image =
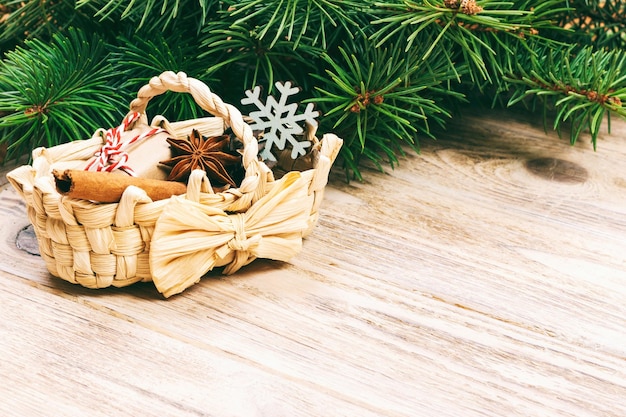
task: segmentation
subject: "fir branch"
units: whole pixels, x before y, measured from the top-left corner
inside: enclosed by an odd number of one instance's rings
[[[397,39],[404,40],[406,50],[411,49],[418,40],[429,39],[430,47],[425,53],[424,59],[436,49],[441,47],[443,41],[452,42],[461,54],[469,69],[468,74],[474,84],[483,81],[494,82],[502,75],[494,64],[498,53],[511,54],[511,46],[528,38],[540,36],[540,30],[556,28],[550,18],[562,10],[559,0],[509,2],[493,0],[476,1],[436,0],[413,1],[409,0],[395,0],[384,3],[377,3],[375,13],[381,17],[371,22],[379,27],[371,37],[379,46]]]
[[[111,62],[120,79],[120,89],[130,92],[128,97],[155,76],[165,71],[185,72],[189,77],[199,78],[208,84],[218,84],[219,79],[207,77],[206,68],[211,64],[197,58],[199,45],[185,40],[184,34],[167,32],[168,37],[161,33],[148,37],[142,31],[130,37],[118,37],[117,46],[111,56]],[[163,115],[170,120],[184,120],[201,117],[205,112],[198,106],[191,95],[167,92],[152,99],[149,104],[149,108],[157,109],[154,113]]]
[[[244,24],[258,27],[257,38],[265,43],[271,48],[281,39],[293,42],[294,48],[298,47],[304,38],[308,38],[307,43],[312,46],[319,46],[324,49],[342,37],[352,37],[352,33],[359,31],[360,26],[356,17],[362,7],[363,2],[349,1],[325,0],[246,0],[230,2],[229,14],[237,19],[232,24],[238,26]]]
[[[198,58],[213,63],[206,68],[206,75],[234,81],[241,91],[252,88],[257,85],[269,86],[268,93],[271,93],[276,80],[291,80],[303,87],[309,85],[307,73],[315,70],[315,58],[321,54],[321,50],[311,45],[311,41],[303,42],[297,47],[293,41],[282,39],[272,43],[270,38],[260,38],[259,27],[252,27],[247,24],[233,24],[224,19],[209,22],[204,31],[201,46],[202,50]]]
[[[104,42],[94,37],[88,37],[79,30],[70,29],[67,36],[54,35],[50,44],[37,40],[30,40],[7,55],[0,65],[0,87],[3,93],[0,97],[0,113],[4,114],[0,119],[0,143],[8,143],[8,159],[20,156],[39,146],[51,147],[64,142],[89,137],[97,128],[110,125],[120,119],[128,103],[122,102],[111,82],[116,75],[109,64]]]
[[[76,0],[76,7],[89,9],[102,21],[107,20],[118,21],[125,20],[137,24],[136,28],[140,29],[148,25],[166,28],[174,21],[184,16],[192,15],[196,17],[195,30],[199,31],[206,21],[206,17],[215,12],[220,5],[219,0],[164,0],[160,1],[154,0],[147,0],[140,2],[133,0]]]
[[[535,55],[530,55],[524,60],[520,60],[518,67],[518,74],[506,77],[507,81],[522,86],[513,93],[508,105],[513,105],[529,98],[540,101],[544,108],[544,112],[550,110],[556,113],[553,128],[560,133],[561,125],[567,122],[571,123],[570,142],[574,144],[586,128],[589,132],[595,149],[601,125],[607,113],[613,113],[626,118],[626,50],[603,51],[587,47],[580,49],[575,46],[556,51],[546,47]]]
[[[445,124],[443,118],[451,116],[442,105],[442,97],[449,96],[461,99],[461,95],[441,86],[445,81],[456,79],[456,72],[447,67],[448,61],[442,51],[435,52],[427,62],[421,60],[423,51],[416,49],[406,52],[400,47],[394,49],[378,48],[370,43],[364,55],[349,54],[345,48],[340,48],[338,58],[324,53],[323,58],[328,64],[327,77],[313,74],[320,84],[317,97],[308,101],[318,104],[324,115],[321,123],[344,138],[342,152],[347,178],[352,174],[361,179],[359,164],[362,157],[366,157],[382,170],[383,154],[393,168],[398,162],[397,156],[404,153],[403,145],[418,151],[417,134],[422,133],[430,136],[429,123]]]
[[[571,9],[562,14],[558,20],[558,25],[570,29],[569,36],[566,40],[573,40],[577,43],[592,45],[597,48],[616,49],[624,49],[626,45],[626,3],[621,1],[575,0],[570,0]]]
[[[27,39],[49,40],[53,34],[66,31],[71,25],[78,26],[87,26],[91,16],[75,11],[75,0],[61,0],[45,2],[40,0],[28,0],[26,1],[10,1],[3,5],[5,18],[0,24],[0,45],[12,48],[16,45],[21,45]]]
[[[572,122],[572,142],[588,127],[595,142],[600,121],[605,114],[624,114],[623,62],[619,56],[626,42],[624,26],[625,3],[615,0],[347,0],[168,0],[164,2],[127,0],[10,0],[1,6],[10,16],[0,22],[0,48],[5,52],[36,34],[37,40],[10,53],[0,66],[1,140],[24,152],[37,145],[83,135],[86,130],[69,120],[85,117],[89,126],[104,126],[102,120],[126,106],[128,96],[159,71],[172,69],[206,81],[228,102],[237,102],[245,90],[260,84],[272,90],[275,80],[290,80],[303,88],[303,96],[313,97],[326,113],[320,121],[324,129],[334,130],[347,140],[342,152],[347,169],[359,176],[359,161],[370,159],[380,166],[385,158],[394,166],[406,146],[417,148],[417,135],[429,135],[429,124],[445,124],[447,109],[467,93],[474,99],[491,98],[509,103],[537,103],[556,112],[555,129]],[[108,41],[98,52],[59,45],[71,23]],[[159,111],[165,110],[175,120],[198,117],[197,108],[185,94],[156,98]],[[80,72],[75,91],[57,80],[71,77],[72,67],[88,61]],[[590,45],[584,52],[576,44]],[[49,43],[54,33],[61,37]],[[126,98],[117,106],[120,94]],[[600,49],[609,55],[596,54]]]

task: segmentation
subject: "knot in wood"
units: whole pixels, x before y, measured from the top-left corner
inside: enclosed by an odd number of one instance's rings
[[[585,168],[575,163],[561,159],[546,157],[548,158],[539,158],[528,160],[526,163],[526,167],[531,173],[547,180],[572,184],[585,182],[588,178],[588,173]]]

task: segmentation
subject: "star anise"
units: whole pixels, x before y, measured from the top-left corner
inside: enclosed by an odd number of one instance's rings
[[[225,135],[210,137],[203,137],[195,128],[187,139],[180,139],[168,138],[167,141],[171,147],[173,158],[160,163],[172,167],[167,180],[187,182],[191,172],[196,169],[203,169],[214,185],[219,186],[228,185],[236,187],[236,183],[229,172],[229,167],[233,173],[241,166],[241,155],[235,151],[230,151],[230,135]]]

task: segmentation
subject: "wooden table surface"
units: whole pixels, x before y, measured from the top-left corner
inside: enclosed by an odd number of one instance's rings
[[[121,289],[89,290],[49,276],[40,257],[29,253],[27,234],[16,244],[16,235],[28,225],[23,204],[2,176],[0,192],[0,416],[465,416],[626,416],[626,122],[612,120],[612,135],[602,134],[595,153],[586,137],[573,147],[553,132],[545,133],[539,117],[491,110],[456,119],[437,141],[423,140],[421,155],[409,154],[396,169],[383,173],[365,169],[366,181],[346,183],[340,169],[333,170],[318,226],[306,241],[304,251],[289,263],[259,260],[230,277],[212,274],[180,295],[164,300],[149,282]]]

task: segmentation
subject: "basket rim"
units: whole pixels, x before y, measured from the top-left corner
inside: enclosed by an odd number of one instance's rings
[[[163,71],[159,76],[152,77],[149,82],[140,88],[135,99],[131,101],[129,113],[137,112],[142,115],[137,123],[148,126],[148,117],[146,113],[147,105],[151,99],[168,91],[191,94],[196,104],[211,115],[222,118],[225,126],[230,128],[235,136],[243,142],[242,165],[245,171],[245,177],[236,189],[252,203],[262,196],[266,183],[274,180],[273,172],[265,163],[258,158],[259,146],[251,128],[239,110],[231,104],[226,103],[203,82],[195,78],[190,77],[184,72]],[[206,191],[210,191],[210,186]]]

